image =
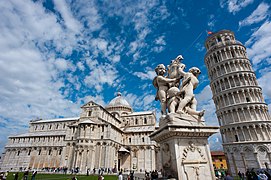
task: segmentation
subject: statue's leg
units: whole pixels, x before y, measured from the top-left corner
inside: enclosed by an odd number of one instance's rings
[[[161,111],[162,115],[166,115],[166,106],[167,108],[166,103],[167,102],[163,101],[165,102],[161,101]]]
[[[191,109],[192,109],[196,111],[197,103],[197,102],[196,98],[192,98],[191,103],[191,107],[190,105]]]
[[[167,102],[166,101],[166,92],[164,91],[159,91],[158,93],[160,101],[161,109],[161,111],[162,115],[166,115]]]
[[[192,115],[196,115],[200,117],[202,117],[204,115],[205,111],[206,110],[198,111],[197,111],[189,107],[187,107],[186,110],[188,113],[188,114]]]
[[[183,110],[186,105],[190,102],[193,97],[193,96],[186,95],[184,98],[184,99],[181,100],[179,104],[178,108],[176,112],[177,113],[183,114],[185,112]]]
[[[177,102],[176,101],[178,100],[173,100],[168,106],[168,112],[171,113],[175,113],[176,111]]]

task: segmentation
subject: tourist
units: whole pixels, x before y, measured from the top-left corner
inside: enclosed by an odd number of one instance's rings
[[[118,176],[118,180],[123,180],[123,176],[121,171],[120,171]]]
[[[39,171],[33,171],[32,175],[31,180],[35,180],[36,176],[38,172]]]
[[[14,179],[14,180],[18,180],[19,175],[18,171],[16,174],[15,172]]]
[[[5,180],[6,180],[8,175],[8,171],[4,173],[3,172],[3,176],[2,179]]]
[[[134,180],[134,171],[131,171],[130,174],[130,180]]]
[[[35,180],[35,179],[37,172],[38,171],[33,171],[31,180]]]
[[[233,180],[235,179],[231,176],[230,175],[228,172],[227,175],[224,179],[225,180]]]
[[[268,180],[268,178],[266,174],[265,175],[263,171],[260,171],[258,175],[258,180]]]
[[[242,178],[242,174],[239,170],[238,175],[241,180]]]
[[[104,180],[104,178],[102,174],[98,176],[98,180]]]
[[[149,174],[146,170],[145,172],[145,178],[146,180],[150,180]]]
[[[76,176],[73,176],[72,180],[77,180]]]
[[[89,173],[90,169],[87,169],[87,176],[89,176]]]
[[[27,170],[26,170],[23,175],[23,180],[27,180],[28,178],[29,171]]]

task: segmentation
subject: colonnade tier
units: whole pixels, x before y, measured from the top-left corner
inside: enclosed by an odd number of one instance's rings
[[[248,103],[252,102],[259,103],[264,103],[264,99],[262,99],[262,93],[261,89],[257,86],[249,86],[249,87],[241,89],[242,88],[235,88],[229,89],[220,93],[218,93],[212,97],[218,109],[219,108],[223,108],[228,106],[231,105],[243,103]]]
[[[250,62],[248,59],[231,59],[226,62],[223,62],[217,63],[211,66],[208,72],[209,74],[210,80],[212,81],[221,76],[224,75],[234,72],[234,73],[239,72],[253,72]]]
[[[270,143],[271,135],[271,123],[265,122],[259,122],[256,124],[249,122],[245,123],[247,124],[236,124],[229,126],[225,126],[220,129],[223,140],[223,143],[242,143],[246,142],[248,143],[252,141],[252,142],[259,141],[261,142],[266,141]]]
[[[229,74],[216,79],[210,83],[210,86],[212,91],[215,95],[220,93],[226,90],[236,88],[240,89],[244,89],[249,87],[252,86],[256,86],[260,88],[258,89],[262,89],[258,86],[257,80],[256,82],[256,77],[254,73],[246,72],[248,73],[233,74]]]

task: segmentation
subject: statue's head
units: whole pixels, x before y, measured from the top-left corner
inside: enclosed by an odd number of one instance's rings
[[[156,74],[159,75],[163,75],[166,71],[166,69],[164,65],[162,64],[161,64],[157,65],[157,67],[155,69]]]
[[[196,67],[193,67],[189,69],[189,73],[190,72],[195,75],[197,75],[201,73],[200,69]]]

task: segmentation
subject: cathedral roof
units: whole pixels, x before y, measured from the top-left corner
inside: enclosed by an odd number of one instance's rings
[[[89,119],[86,120],[79,123],[80,124],[94,124],[96,123]]]
[[[16,135],[12,135],[8,137],[36,137],[51,136],[61,136],[66,135],[66,130],[59,130],[57,131],[47,131],[31,132],[25,133]]]
[[[65,118],[51,119],[44,119],[36,120],[32,120],[31,123],[43,123],[56,122],[71,121],[79,120],[79,117],[75,117],[71,118]]]
[[[110,102],[107,107],[127,107],[132,109],[129,103],[122,97],[120,92],[118,92],[117,97],[116,97],[110,101]]]
[[[154,111],[142,111],[140,112],[134,112],[127,115],[123,115],[126,116],[135,116],[148,115],[154,114]]]

